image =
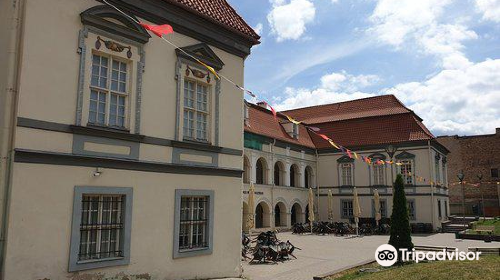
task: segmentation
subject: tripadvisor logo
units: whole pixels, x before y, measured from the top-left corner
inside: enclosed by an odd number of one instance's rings
[[[453,260],[461,261],[470,260],[468,261],[479,260],[480,252],[468,252],[460,251],[460,252],[456,249],[452,251],[448,251],[444,249],[437,251],[423,252],[425,251],[415,251],[415,249],[409,250],[405,248],[401,248],[399,251],[403,262],[412,261],[417,263],[424,260],[436,261]],[[391,245],[387,244],[383,244],[378,247],[375,253],[375,258],[378,264],[385,267],[388,267],[393,265],[397,262],[398,258],[397,250]]]

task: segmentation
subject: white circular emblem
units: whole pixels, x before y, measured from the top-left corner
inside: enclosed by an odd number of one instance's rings
[[[375,258],[378,264],[382,266],[387,267],[391,266],[397,262],[398,258],[397,254],[397,250],[391,245],[387,244],[383,244],[378,247],[375,253]]]

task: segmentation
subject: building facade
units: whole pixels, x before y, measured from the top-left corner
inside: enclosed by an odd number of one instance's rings
[[[468,215],[478,216],[483,215],[483,197],[484,199],[484,214],[491,217],[500,216],[500,177],[499,173],[500,165],[500,128],[496,128],[496,134],[468,136],[443,136],[437,138],[440,143],[448,148],[451,152],[448,158],[448,172],[451,184],[449,189],[450,201],[450,213],[456,215],[463,214],[463,202],[465,197],[465,214]],[[464,175],[463,185],[460,185],[457,176],[461,171]]]
[[[284,112],[290,116],[310,126],[318,128],[337,143],[352,150],[359,155],[379,160],[397,162],[401,165],[389,165],[369,164],[347,156],[316,135],[312,134],[302,125],[295,125],[284,118],[275,120],[271,112],[259,105],[247,104],[245,127],[243,220],[248,214],[247,195],[250,182],[254,182],[256,190],[255,215],[257,229],[288,227],[294,222],[308,222],[308,187],[316,190],[317,200],[314,209],[317,220],[350,221],[353,217],[353,187],[358,188],[362,217],[371,218],[375,217],[373,201],[374,190],[378,189],[381,199],[381,217],[390,217],[392,206],[392,184],[397,174],[403,174],[411,223],[422,223],[431,224],[433,229],[438,230],[449,214],[447,159],[448,152],[423,125],[422,120],[392,95],[388,95],[333,104],[303,108]],[[328,191],[332,192],[334,203],[333,217],[328,214]]]
[[[131,279],[182,279],[232,277],[240,276],[240,246],[241,214],[227,209],[239,209],[241,204],[243,127],[243,94],[232,85],[220,80],[184,52],[195,57],[237,83],[243,85],[244,61],[253,45],[258,44],[259,37],[225,1],[143,0],[109,1],[132,16],[127,17],[99,1],[89,0],[1,1],[0,56],[3,67],[0,71],[2,127],[0,141],[1,154],[2,236],[2,279],[99,279],[115,277]],[[168,38],[185,52],[177,50],[156,37],[152,38],[135,20],[151,24],[171,24],[176,32]]]

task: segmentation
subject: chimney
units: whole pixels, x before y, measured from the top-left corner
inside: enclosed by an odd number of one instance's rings
[[[496,135],[499,135],[500,137],[500,128],[496,128]]]
[[[260,101],[262,102],[258,102],[257,105],[263,108],[267,109],[267,104],[268,103],[264,102]]]

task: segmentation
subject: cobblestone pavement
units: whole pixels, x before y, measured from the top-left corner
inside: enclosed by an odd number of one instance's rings
[[[354,238],[331,236],[305,235],[293,235],[290,233],[279,233],[278,238],[283,241],[289,240],[297,247],[303,249],[295,251],[298,259],[276,264],[265,264],[251,265],[246,262],[243,263],[244,275],[247,279],[256,280],[311,280],[315,276],[322,275],[352,265],[373,259],[376,248],[380,245],[388,242],[389,236],[370,236]],[[490,243],[486,243],[482,241],[464,240],[456,240],[453,234],[434,234],[425,236],[421,235],[412,237],[414,245],[426,245],[455,247],[461,250],[467,251],[467,247],[500,247],[500,243],[496,242]]]

